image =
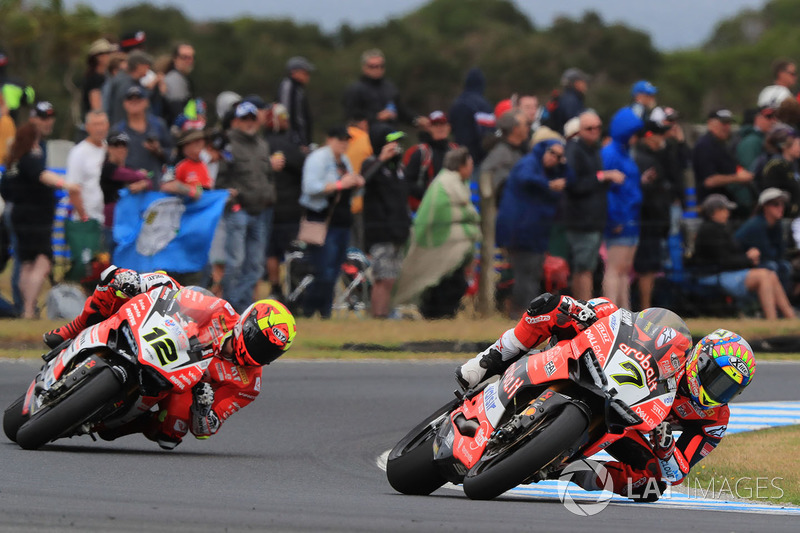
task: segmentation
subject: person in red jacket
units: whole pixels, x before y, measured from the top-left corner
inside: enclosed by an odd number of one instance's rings
[[[686,355],[686,370],[679,382],[672,408],[666,419],[653,430],[649,440],[638,434],[618,440],[605,450],[618,460],[602,463],[613,483],[613,492],[638,501],[657,501],[667,486],[681,483],[691,468],[710,453],[720,442],[726,430],[730,412],[727,404],[753,380],[756,366],[752,348],[740,335],[723,329],[718,329],[699,341]],[[586,302],[566,296],[559,297],[546,293],[534,299],[515,327],[507,331],[491,346],[456,369],[456,379],[463,388],[471,388],[491,376],[501,374],[514,362],[547,339],[553,344],[570,339],[599,319],[615,313],[619,308],[607,299],[597,298]],[[575,472],[571,480],[587,490],[603,490],[604,486],[596,472],[587,465],[586,469]],[[676,440],[672,434],[673,426],[682,429],[681,437]]]
[[[159,402],[157,411],[148,413],[123,426],[101,430],[98,435],[107,441],[139,431],[165,449],[173,449],[189,431],[197,438],[206,438],[216,433],[227,418],[253,401],[261,390],[262,366],[269,364],[289,349],[296,334],[296,325],[293,315],[285,306],[274,300],[258,300],[239,315],[228,302],[201,289],[190,287],[182,288],[174,279],[161,272],[140,274],[132,270],[111,266],[101,274],[101,283],[87,300],[82,313],[71,322],[44,334],[44,342],[54,349],[74,338],[85,328],[100,322],[116,313],[129,299],[153,290],[179,290],[176,297],[183,313],[193,320],[189,325],[201,346],[210,347],[214,357],[200,382],[189,393],[173,394]]]

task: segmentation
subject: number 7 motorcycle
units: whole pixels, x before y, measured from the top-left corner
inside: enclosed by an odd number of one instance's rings
[[[198,345],[196,324],[183,311],[179,291],[163,288],[136,297],[125,303],[114,316],[81,332],[75,339],[66,341],[42,357],[45,362],[25,393],[6,409],[3,420],[4,432],[8,438],[26,449],[36,449],[56,439],[85,434],[93,435],[98,429],[119,427],[144,414],[169,394],[187,392],[200,381],[211,360],[212,350]]]
[[[400,493],[428,495],[446,482],[461,484],[469,499],[489,500],[518,485],[553,478],[571,462],[592,456],[623,437],[641,438],[666,418],[674,400],[678,382],[684,373],[685,353],[693,345],[688,328],[676,314],[665,309],[651,308],[636,314],[622,308],[591,325],[573,339],[560,342],[548,350],[530,353],[514,363],[496,381],[488,380],[465,392],[429,416],[397,443],[388,456],[386,471],[391,486]]]

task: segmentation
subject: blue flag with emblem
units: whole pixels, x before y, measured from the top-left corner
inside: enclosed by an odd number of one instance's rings
[[[113,236],[117,244],[113,258],[114,265],[143,272],[159,270],[178,273],[199,272],[206,266],[213,237],[228,197],[228,191],[207,191],[196,201],[179,196],[158,192],[131,194],[123,189],[115,209]]]

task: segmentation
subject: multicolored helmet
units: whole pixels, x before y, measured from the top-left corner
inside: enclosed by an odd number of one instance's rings
[[[296,334],[296,322],[291,312],[282,304],[275,300],[268,299],[257,301],[245,310],[234,327],[233,334],[233,355],[235,360],[239,365],[250,366],[259,366],[269,364],[289,349]]]
[[[737,334],[724,329],[718,329],[705,337],[696,344],[686,362],[686,374],[690,394],[695,403],[704,409],[727,403],[746,388],[755,375],[756,363],[752,349],[747,341]]]

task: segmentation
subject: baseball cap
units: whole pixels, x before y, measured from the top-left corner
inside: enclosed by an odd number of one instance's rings
[[[327,131],[327,137],[331,138],[335,138],[341,140],[349,140],[351,137],[347,130],[346,126],[334,126]]]
[[[758,198],[758,206],[762,206],[772,201],[779,199],[783,200],[784,203],[788,203],[789,199],[789,195],[785,192],[775,187],[769,187],[762,191]]]
[[[633,97],[637,94],[655,95],[658,91],[656,86],[655,86],[650,82],[646,80],[639,80],[632,85],[631,93]]]
[[[758,113],[767,118],[771,118],[775,117],[776,110],[774,106],[768,105],[763,105],[758,107]]]
[[[236,106],[234,114],[235,118],[243,118],[251,116],[256,118],[258,114],[258,108],[252,102],[244,101]]]
[[[726,123],[734,122],[733,114],[730,110],[726,109],[717,109],[711,111],[708,115],[707,119],[716,119]]]
[[[702,203],[701,208],[706,215],[710,215],[719,209],[723,209],[734,210],[738,205],[736,204],[723,195],[718,193],[712,193]]]
[[[259,110],[265,109],[269,107],[267,103],[263,99],[263,98],[256,94],[252,94],[245,96],[242,100],[242,102],[248,102],[252,104]]]
[[[35,116],[44,119],[54,117],[56,113],[54,108],[52,104],[48,101],[39,101],[34,107],[31,111],[31,116]]]
[[[429,119],[432,124],[447,124],[448,120],[447,116],[443,111],[437,110],[429,114]]]
[[[144,31],[140,30],[138,31],[130,32],[123,35],[120,40],[120,48],[124,51],[128,51],[132,49],[145,43],[146,39],[146,35]]]
[[[661,123],[650,119],[646,120],[642,131],[645,135],[650,134],[663,134],[670,130],[671,126],[669,124]]]
[[[513,106],[511,99],[502,100],[495,106],[494,111],[495,118],[496,120],[502,117],[506,113],[511,110],[512,110]]]
[[[124,132],[112,132],[107,138],[108,145],[113,146],[128,145],[130,141],[129,136]]]
[[[137,85],[133,85],[128,88],[125,94],[125,100],[131,100],[136,99],[145,98],[146,94],[144,90],[141,86]]]
[[[287,61],[286,66],[287,71],[299,70],[303,70],[307,72],[311,72],[315,70],[314,65],[304,57],[300,56],[294,56]]]

